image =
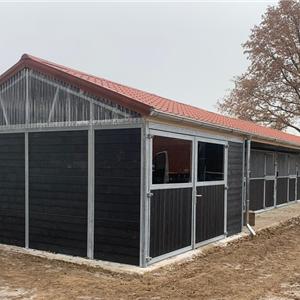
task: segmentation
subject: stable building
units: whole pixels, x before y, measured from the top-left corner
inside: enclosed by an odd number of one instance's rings
[[[227,117],[174,101],[90,75],[28,55],[23,55],[20,61],[0,77],[0,243],[47,251],[145,267],[156,262],[240,232],[245,221],[243,216],[248,203],[251,210],[262,211],[295,202],[300,198],[300,183],[298,170],[300,166],[300,137],[237,119]],[[246,190],[250,201],[246,202]]]

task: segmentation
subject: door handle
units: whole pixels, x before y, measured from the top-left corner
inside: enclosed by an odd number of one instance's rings
[[[198,198],[200,198],[204,195],[199,194],[195,196]]]

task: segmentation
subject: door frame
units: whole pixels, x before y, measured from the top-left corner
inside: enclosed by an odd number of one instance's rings
[[[222,239],[227,236],[227,212],[228,168],[228,149],[229,145],[228,141],[224,139],[205,137],[201,137],[200,133],[198,135],[183,133],[176,133],[155,128],[148,128],[148,133],[147,137],[148,145],[148,169],[147,173],[148,189],[146,200],[147,212],[148,212],[146,216],[148,225],[146,229],[147,245],[146,265],[150,265],[157,262],[175,255],[183,253],[189,250],[194,249],[206,244]],[[191,244],[186,247],[152,258],[150,255],[150,246],[151,230],[150,226],[151,214],[150,204],[153,190],[172,189],[176,188],[192,188],[191,236]],[[153,148],[153,136],[159,136],[187,140],[192,142],[191,165],[191,182],[187,183],[155,184],[152,183],[152,170]],[[224,185],[224,234],[202,242],[196,243],[196,201],[197,187],[202,186],[211,186],[214,185]],[[197,169],[198,159],[197,155],[198,151],[198,142],[208,142],[208,143],[224,145],[224,180],[220,181],[202,182],[197,182]]]
[[[206,244],[222,239],[227,236],[227,202],[228,180],[228,152],[229,146],[228,141],[210,138],[194,137],[194,151],[195,155],[194,166],[195,169],[193,181],[194,185],[193,202],[193,216],[192,221],[193,219],[192,232],[193,236],[192,238],[193,244],[192,242],[193,249],[197,248]],[[197,188],[204,186],[215,186],[218,185],[224,185],[224,234],[213,238],[208,240],[202,241],[197,243],[196,240],[196,218],[197,196]],[[224,179],[221,181],[197,181],[198,163],[198,142],[204,142],[213,144],[224,145],[224,159],[223,163],[224,171]]]

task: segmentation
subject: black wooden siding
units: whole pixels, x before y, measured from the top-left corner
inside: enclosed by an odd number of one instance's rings
[[[289,178],[278,178],[277,181],[277,187],[276,204],[279,205],[287,202],[288,199],[287,198],[288,179]]]
[[[150,225],[150,257],[156,257],[191,245],[191,227],[192,205],[192,188],[185,188],[183,189],[172,189],[154,190],[151,199],[150,212],[151,210]]]
[[[266,207],[270,207],[274,206],[274,180],[266,180],[265,200],[265,205]]]
[[[204,241],[224,234],[224,185],[220,185],[216,186],[209,186],[197,187],[197,194],[203,195],[201,198],[197,198],[196,211],[196,243]]]
[[[250,210],[256,211],[264,208],[263,206],[264,188],[264,179],[252,179],[254,180],[250,180]]]
[[[297,200],[294,198],[296,198],[295,191],[296,179],[291,179],[293,178],[289,179],[289,201],[293,201]]]
[[[25,159],[24,134],[1,134],[0,137],[0,243],[9,244],[20,246],[25,246]]]
[[[113,129],[111,130],[96,130],[95,133],[95,237],[95,247],[94,257],[99,259],[138,265],[139,263],[139,248],[140,238],[139,234],[140,212],[140,196],[141,154],[141,133],[140,129]]]
[[[29,133],[29,203],[30,225],[29,232],[30,236],[28,245],[32,248],[80,256],[86,256],[87,252],[87,205],[88,163],[88,136],[87,131],[67,131],[65,132],[57,132]]]
[[[300,200],[300,177],[297,177],[297,198],[296,196],[297,200]]]
[[[227,203],[227,229],[228,235],[232,235],[236,233],[241,232],[242,228],[242,196],[243,174],[243,144],[239,143],[229,142],[228,157],[228,180]]]

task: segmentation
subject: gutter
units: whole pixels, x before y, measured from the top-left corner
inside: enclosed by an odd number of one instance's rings
[[[196,120],[187,117],[179,116],[170,113],[164,112],[159,111],[155,109],[151,109],[150,116],[163,118],[164,119],[173,120],[184,124],[188,123],[196,125],[200,125],[206,128],[211,129],[220,130],[220,131],[238,134],[244,136],[246,139],[249,135],[249,132],[243,131],[238,129],[230,128],[223,126],[205,122],[204,121]],[[295,149],[300,150],[300,145],[274,138],[266,137],[251,133],[251,136],[258,139],[264,141],[262,140],[273,142],[292,147]]]

